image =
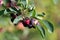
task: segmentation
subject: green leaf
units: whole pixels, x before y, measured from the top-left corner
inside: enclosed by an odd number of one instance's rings
[[[46,20],[44,20],[42,21],[44,25],[45,25],[48,30],[49,33],[50,31],[50,33],[54,31],[54,28],[52,23]]]
[[[21,4],[23,4],[23,7],[26,8],[26,0],[21,0]]]
[[[10,2],[10,0],[5,0],[6,2]]]
[[[28,0],[26,0],[26,4],[28,5]]]
[[[10,9],[5,9],[4,11],[4,15],[6,15],[6,16],[10,14],[10,13],[14,13],[15,11],[14,10],[9,8]]]
[[[22,13],[21,12],[20,8],[18,11],[15,7],[11,7],[10,10],[18,13]]]
[[[37,16],[33,17],[40,20],[44,19],[42,18],[44,17]]]
[[[53,0],[54,5],[55,4],[58,4],[58,0]]]
[[[10,9],[5,9],[8,11],[6,12],[11,12]]]
[[[6,15],[8,13],[6,9],[5,8],[4,15]]]
[[[32,16],[32,12],[33,11],[29,12],[29,16],[31,17]]]
[[[36,15],[36,11],[34,9],[33,11],[31,11],[30,15],[32,16],[30,17],[35,17]]]
[[[1,10],[0,13],[0,15],[3,15],[4,14],[4,10]]]
[[[16,12],[16,9],[14,8],[9,8],[10,11],[15,12]]]
[[[37,16],[44,17],[45,13],[43,11],[42,14],[37,14]]]
[[[45,34],[45,30],[44,29],[41,25],[38,25],[36,26],[40,33],[43,38],[44,38]]]
[[[36,15],[36,11],[34,9],[32,15],[34,18]]]
[[[17,6],[21,6],[23,4],[18,3]]]
[[[22,4],[26,4],[24,5],[28,4],[28,0],[21,0]]]
[[[31,10],[28,15],[30,16],[28,17],[35,17],[36,16],[36,12],[33,8],[32,12]]]
[[[3,5],[4,4],[5,7],[6,5],[6,4],[10,2],[10,0],[2,0],[4,1]]]
[[[15,18],[13,22],[15,24],[16,24],[21,20],[23,20],[22,16],[19,16]]]
[[[18,2],[18,0],[14,0],[17,2]]]

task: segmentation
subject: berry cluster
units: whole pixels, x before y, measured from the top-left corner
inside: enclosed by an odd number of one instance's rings
[[[29,19],[27,16],[25,19],[24,18],[22,22],[25,27],[34,28],[35,28],[33,24],[32,19]]]
[[[39,23],[38,20],[37,20],[33,18],[30,18],[26,17],[24,18],[22,19],[24,20],[20,20],[16,25],[19,25],[17,24],[21,23],[25,26],[24,27],[32,28],[36,28],[33,26],[36,25]],[[11,21],[13,22],[16,17],[19,15],[17,14],[13,14],[12,12],[11,17]]]
[[[34,28],[36,27],[33,25],[39,25],[39,24],[38,20],[37,20],[33,18],[29,18],[28,17],[24,18],[22,21],[21,19],[19,23],[21,23],[25,26],[23,27]]]

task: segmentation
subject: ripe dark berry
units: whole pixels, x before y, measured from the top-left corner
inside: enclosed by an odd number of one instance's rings
[[[39,23],[38,20],[35,19],[31,19],[27,17],[22,20],[21,20],[17,23],[18,26],[22,26],[23,25],[24,27],[28,27],[28,28],[35,28],[35,26],[34,25],[39,25]],[[20,25],[20,23],[22,24]],[[19,25],[18,24],[19,24]]]
[[[28,28],[32,28],[32,25],[29,25]]]
[[[31,18],[29,28],[35,28],[33,24],[33,22]]]
[[[29,23],[28,28],[33,28],[34,27],[31,23],[30,25]]]
[[[22,22],[25,27],[31,28],[35,28],[34,25],[35,23],[33,22],[37,21],[33,19],[29,19],[27,16],[23,21],[24,22]]]

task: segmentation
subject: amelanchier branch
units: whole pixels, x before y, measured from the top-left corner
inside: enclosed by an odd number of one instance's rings
[[[42,37],[44,38],[45,37],[45,33],[46,32],[44,27],[46,27],[46,29],[51,33],[54,31],[54,27],[53,27],[53,24],[50,21],[48,21],[49,20],[43,19],[45,15],[45,13],[43,12],[41,14],[39,14],[36,12],[34,4],[27,0],[0,0],[0,5],[5,8],[3,10],[0,10],[0,15],[2,16],[2,15],[8,15],[9,14],[9,17],[11,19],[11,21],[14,24],[14,26],[16,26],[16,27],[18,30],[24,30],[27,27],[28,29],[34,28],[35,29],[37,28],[37,30],[39,30],[39,31]],[[4,14],[4,13],[6,13]],[[42,24],[44,24],[42,25]],[[43,26],[44,25],[44,26]]]

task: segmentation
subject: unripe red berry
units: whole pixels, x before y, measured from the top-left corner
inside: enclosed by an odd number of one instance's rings
[[[20,30],[24,30],[25,27],[24,26],[22,22],[19,22],[17,25],[17,29]]]
[[[30,20],[28,19],[29,20],[25,20],[25,22],[28,26],[30,24]]]
[[[23,21],[23,22],[25,25],[29,25],[30,24],[30,20],[27,16]]]

